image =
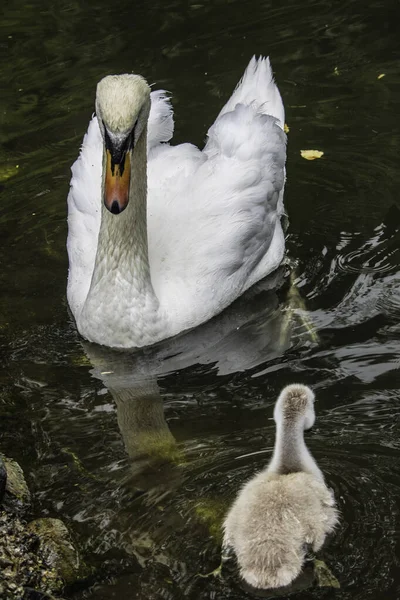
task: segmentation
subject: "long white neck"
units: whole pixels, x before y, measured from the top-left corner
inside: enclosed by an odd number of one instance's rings
[[[284,420],[278,423],[276,429],[276,437],[274,451],[271,461],[268,466],[268,472],[278,474],[287,474],[297,472],[307,472],[323,480],[323,476],[314,459],[306,446],[304,439],[304,427],[302,421],[289,422]]]
[[[129,196],[130,200],[125,210],[118,215],[112,214],[101,202],[101,221],[95,265],[92,280],[92,288],[103,281],[105,276],[114,280],[116,273],[121,274],[128,279],[134,279],[138,294],[154,293],[151,284],[148,256],[147,225],[147,164],[146,147],[147,127],[140,137],[134,149],[131,164],[131,175]],[[103,162],[103,174],[106,166],[105,152]],[[102,192],[102,198],[104,193],[104,177],[103,175]]]
[[[145,127],[135,146],[132,157],[129,202],[125,210],[118,215],[111,214],[101,202],[101,223],[94,269],[90,289],[78,323],[80,333],[92,341],[116,347],[142,346],[152,343],[157,336],[159,325],[159,303],[152,286],[148,254],[147,227],[147,127]],[[104,190],[105,155],[103,156],[103,166],[102,199]]]

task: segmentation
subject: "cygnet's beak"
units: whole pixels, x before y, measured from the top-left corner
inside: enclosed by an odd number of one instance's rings
[[[106,173],[105,173],[104,196],[104,204],[109,211],[114,214],[119,214],[127,207],[129,200],[129,193],[131,173],[131,157],[132,153],[131,142],[131,135],[123,139],[113,137],[105,129]]]

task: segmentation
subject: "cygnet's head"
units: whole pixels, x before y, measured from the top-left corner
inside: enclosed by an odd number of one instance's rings
[[[307,386],[300,384],[292,384],[283,388],[276,402],[274,412],[274,419],[277,425],[285,423],[289,425],[297,423],[302,423],[304,429],[308,429],[312,427],[315,421],[314,401],[315,397],[311,389]]]
[[[145,128],[150,113],[150,89],[146,81],[139,75],[124,74],[104,77],[97,85],[96,102],[96,112],[105,147],[106,161],[104,184],[104,204],[111,213],[118,214],[125,209],[129,201],[129,193],[132,153]]]

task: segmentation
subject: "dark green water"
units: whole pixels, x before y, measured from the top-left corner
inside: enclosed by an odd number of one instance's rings
[[[217,522],[244,480],[268,461],[274,441],[272,406],[281,386],[296,380],[312,385],[318,394],[317,423],[306,439],[336,494],[342,517],[337,533],[320,554],[341,583],[341,589],[323,588],[299,592],[295,598],[400,599],[400,212],[399,208],[400,10],[399,1],[277,1],[153,2],[23,2],[11,0],[2,9],[0,24],[0,131],[1,345],[0,446],[22,464],[34,494],[34,512],[64,519],[95,573],[92,583],[65,593],[66,599],[237,599],[250,597],[231,570],[223,581],[195,577],[218,566]],[[246,299],[192,334],[128,357],[82,346],[66,308],[66,201],[70,171],[93,108],[96,81],[106,74],[133,70],[172,92],[176,118],[176,142],[189,140],[199,144],[254,53],[270,55],[286,108],[289,135],[286,204],[290,219],[288,253],[297,263],[296,282],[319,338],[310,335],[299,317],[288,312],[285,290]],[[300,157],[300,149],[323,149],[323,159],[309,162]]]

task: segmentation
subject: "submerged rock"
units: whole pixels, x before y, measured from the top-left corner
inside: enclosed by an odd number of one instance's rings
[[[61,520],[52,518],[39,518],[28,524],[28,530],[38,536],[39,545],[39,552],[44,562],[52,568],[63,581],[67,584],[75,582],[79,576],[81,568],[78,552],[73,545],[67,528]]]

